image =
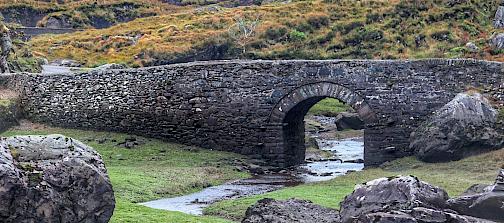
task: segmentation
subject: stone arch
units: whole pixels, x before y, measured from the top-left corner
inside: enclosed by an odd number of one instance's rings
[[[304,131],[304,117],[312,106],[324,98],[335,98],[347,104],[353,108],[367,125],[374,123],[376,120],[376,115],[364,99],[357,93],[343,86],[330,82],[318,82],[301,86],[293,90],[283,97],[275,106],[269,118],[269,124],[282,126],[282,142],[280,145],[282,148],[285,166],[295,165],[304,162],[305,154],[305,149],[304,142],[305,138]]]

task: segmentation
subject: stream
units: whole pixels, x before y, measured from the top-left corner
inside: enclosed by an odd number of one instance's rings
[[[301,165],[294,171],[289,174],[276,174],[258,175],[248,179],[237,180],[220,185],[206,188],[199,192],[183,196],[163,199],[146,202],[141,204],[149,207],[159,209],[181,212],[194,215],[203,215],[203,209],[211,204],[219,201],[233,199],[266,193],[286,187],[295,186],[300,184],[316,182],[329,180],[345,174],[349,171],[358,171],[363,169],[364,163],[351,163],[356,160],[362,160],[364,147],[363,138],[349,138],[351,139],[331,140],[318,140],[321,149],[329,151],[335,155],[340,160],[334,159],[312,162]]]

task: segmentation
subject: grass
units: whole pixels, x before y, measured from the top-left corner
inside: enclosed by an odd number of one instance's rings
[[[337,99],[331,98],[327,98],[320,101],[309,109],[308,114],[313,115],[321,115],[331,117],[336,117],[338,113],[348,111],[352,108]]]
[[[395,0],[391,1],[373,0],[360,1],[322,0],[292,1],[288,4],[273,3],[264,5],[233,8],[219,8],[215,10],[179,10],[153,17],[139,19],[107,29],[99,30],[88,30],[71,34],[43,36],[33,39],[29,44],[36,54],[50,59],[65,58],[75,59],[84,63],[88,66],[95,66],[99,63],[123,62],[133,66],[146,66],[188,61],[200,52],[214,52],[216,56],[200,59],[219,59],[238,58],[261,59],[343,59],[348,58],[377,59],[449,58],[460,57],[504,61],[503,54],[490,48],[486,41],[499,30],[492,28],[492,20],[499,4],[499,0],[473,0],[451,5],[446,1],[430,0]],[[228,29],[234,25],[236,16],[252,21],[259,17],[260,23],[256,30],[256,34],[246,39],[232,38]],[[472,53],[464,49],[466,42],[473,42],[480,48],[479,52]]]
[[[220,216],[228,219],[239,220],[243,217],[247,207],[254,204],[257,200],[264,198],[271,198],[283,200],[291,198],[305,199],[321,205],[332,208],[339,208],[339,203],[343,200],[345,196],[352,192],[355,185],[361,183],[377,178],[400,175],[413,175],[418,177],[422,180],[445,189],[452,197],[460,194],[466,190],[470,185],[481,183],[490,184],[494,182],[498,169],[500,169],[504,160],[504,149],[500,150],[481,155],[468,158],[458,161],[447,163],[440,163],[434,164],[424,163],[412,157],[403,158],[383,165],[381,168],[373,168],[343,176],[327,182],[308,184],[284,189],[272,192],[266,194],[233,200],[222,201],[212,205],[205,210],[205,214]]]
[[[167,197],[173,197],[198,191],[205,187],[221,184],[229,180],[248,177],[246,173],[235,171],[231,163],[236,159],[244,159],[240,156],[232,153],[206,150],[174,144],[152,139],[138,137],[147,143],[137,148],[131,149],[122,148],[116,145],[128,136],[124,134],[100,132],[54,128],[44,128],[31,130],[10,130],[0,135],[5,136],[36,134],[61,134],[78,139],[96,149],[103,156],[115,193],[117,206],[111,222],[140,222],[144,223],[173,222],[228,222],[214,217],[196,217],[177,212],[173,212],[151,209],[135,204],[140,202]],[[92,139],[109,139],[103,145]]]

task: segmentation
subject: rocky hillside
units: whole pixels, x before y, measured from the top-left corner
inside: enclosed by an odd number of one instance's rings
[[[0,1],[0,14],[6,22],[19,24],[26,27],[68,28],[80,29],[81,28],[105,28],[120,23],[131,21],[137,18],[152,16],[171,12],[177,8],[156,0],[142,1],[117,0],[101,1],[95,1],[89,0],[74,2],[64,2],[58,3],[32,0],[14,1],[16,2],[5,0]]]
[[[445,58],[466,57],[491,60],[504,61],[502,50],[490,47],[489,40],[498,30],[491,25],[500,0],[398,0],[390,1],[376,0],[358,1],[336,0],[314,0],[288,3],[276,3],[234,8],[224,8],[216,6],[210,6],[185,9],[175,13],[139,19],[102,30],[90,30],[83,32],[34,39],[30,44],[38,54],[49,59],[64,58],[72,58],[83,62],[88,66],[96,66],[104,63],[123,62],[136,66],[147,66],[199,60],[207,60],[237,58],[264,59],[291,59],[295,58],[318,59],[360,58],[365,59],[395,59],[441,57]],[[243,30],[249,30],[251,34],[245,34]]]

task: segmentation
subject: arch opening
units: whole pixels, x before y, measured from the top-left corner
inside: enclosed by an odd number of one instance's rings
[[[282,140],[281,144],[284,160],[284,166],[291,166],[300,164],[305,162],[306,149],[305,140],[306,135],[305,130],[305,117],[310,109],[317,103],[326,98],[332,98],[336,99],[352,108],[358,114],[360,118],[366,125],[372,123],[376,120],[375,115],[367,104],[359,95],[345,87],[329,82],[322,82],[302,86],[297,88],[281,99],[280,103],[278,103],[270,118],[270,123],[279,123],[282,127],[282,132],[281,136]]]

